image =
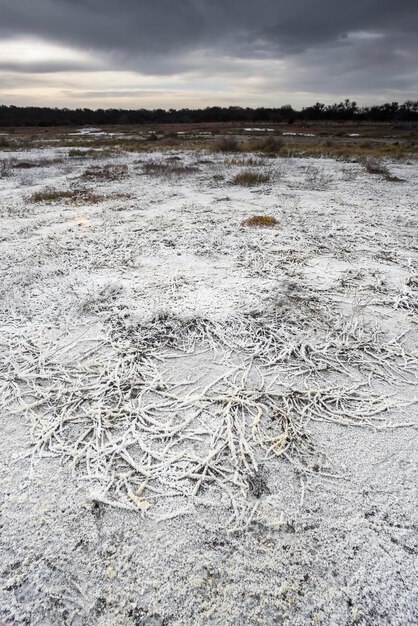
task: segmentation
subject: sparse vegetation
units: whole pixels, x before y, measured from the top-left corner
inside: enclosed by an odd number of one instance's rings
[[[241,226],[254,227],[273,227],[278,225],[279,223],[275,217],[267,215],[255,215],[245,219],[241,222]]]
[[[368,173],[358,159],[287,158],[290,142],[299,148],[375,150],[385,139],[351,139],[344,123],[341,141],[336,138],[337,125],[330,129],[328,146],[318,135],[282,136],[285,147],[278,158],[246,150],[247,143],[275,136],[268,123],[220,126],[220,136],[237,135],[239,152],[212,152],[215,136],[187,123],[178,140],[164,134],[170,127],[155,126],[160,139],[147,142],[148,127],[97,135],[69,133],[67,138],[89,148],[78,160],[58,145],[63,130],[39,129],[36,150],[21,150],[15,138],[33,130],[15,131],[13,151],[0,153],[10,163],[9,178],[0,179],[0,327],[0,395],[8,420],[1,437],[6,463],[2,488],[6,495],[3,572],[8,582],[2,597],[4,619],[56,624],[64,622],[167,626],[175,620],[188,625],[229,620],[238,624],[265,621],[361,625],[398,614],[398,596],[408,618],[410,597],[414,601],[411,519],[414,487],[410,466],[418,368],[416,323],[418,310],[418,251],[415,246],[418,217],[412,208],[417,191],[416,160],[381,159],[391,172],[406,179],[402,185]],[[198,602],[181,610],[184,593],[166,583],[175,575],[181,584],[190,574]],[[161,547],[171,544],[169,558],[155,559],[154,538],[161,534]],[[333,606],[326,605],[335,568],[338,588]],[[336,545],[338,554],[329,576],[323,565]],[[98,141],[114,142],[112,147],[89,151]],[[318,134],[318,128],[300,126],[297,131]],[[162,148],[165,142],[178,141],[176,149]],[[63,165],[53,165],[55,156],[64,158]],[[370,579],[367,558],[375,564]],[[393,136],[385,143],[397,151]],[[138,550],[138,523],[143,530]],[[185,547],[185,533],[194,535]],[[68,562],[69,548],[77,562]],[[128,145],[139,152],[123,153]],[[298,553],[301,541],[307,557]]]
[[[270,181],[270,176],[267,174],[259,172],[255,172],[251,170],[245,170],[235,175],[233,179],[233,184],[238,185],[249,187],[255,186],[266,183]]]
[[[346,160],[362,159],[367,157],[380,159],[383,157],[399,159],[418,153],[418,147],[411,142],[404,142],[398,145],[394,143],[373,141],[367,142],[348,141],[344,139],[331,143],[322,141],[319,139],[308,142],[302,141],[286,141],[286,154],[293,157],[333,158],[337,159]]]
[[[352,161],[364,158],[386,158],[397,159],[408,158],[418,154],[417,130],[413,125],[401,125],[391,126],[366,122],[346,121],[343,126],[331,121],[304,121],[296,119],[291,123],[281,120],[280,134],[263,132],[256,137],[250,129],[245,129],[244,124],[218,122],[198,124],[182,121],[182,125],[152,124],[142,124],[136,128],[128,125],[117,125],[110,133],[84,135],[53,128],[44,128],[36,134],[27,129],[11,129],[5,141],[17,149],[41,148],[48,145],[68,148],[68,155],[73,158],[86,159],[99,159],[126,152],[138,153],[156,151],[167,151],[179,146],[188,150],[210,150],[227,153],[244,153],[253,148],[266,157],[274,155],[300,157],[326,157]],[[149,140],[151,130],[155,132],[151,134],[158,136],[158,140]]]

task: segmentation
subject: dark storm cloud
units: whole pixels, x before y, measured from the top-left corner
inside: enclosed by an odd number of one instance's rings
[[[416,62],[418,55],[418,4],[415,0],[116,0],[0,0],[0,37],[30,35],[82,49],[101,59],[105,68],[131,69],[140,73],[170,75],[189,72],[202,76],[221,74],[248,75],[249,69],[233,61],[289,60],[292,72],[280,76],[282,87],[310,90],[318,84],[329,92],[339,88],[348,93],[354,89],[404,89],[412,91],[417,87]]]
[[[260,50],[278,49],[282,53],[293,53],[319,43],[334,41],[352,30],[380,31],[401,37],[404,32],[415,31],[418,23],[418,3],[414,0],[237,0],[0,0],[0,32],[7,35],[25,33],[38,35],[77,46],[146,55],[171,52],[178,53],[194,47],[210,47],[221,44],[225,49]]]

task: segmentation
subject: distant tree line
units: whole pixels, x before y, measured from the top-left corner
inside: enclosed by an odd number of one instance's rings
[[[140,109],[134,110],[114,109],[99,109],[93,110],[86,108],[75,109],[40,107],[24,107],[0,105],[0,127],[16,126],[21,127],[73,126],[94,125],[148,124],[211,123],[224,122],[261,123],[278,124],[299,121],[359,121],[382,122],[418,122],[418,101],[408,101],[402,104],[395,102],[365,107],[361,107],[347,99],[343,102],[327,105],[320,103],[297,110],[288,104],[277,108],[262,107],[256,108],[245,108],[237,106],[223,107],[209,107],[202,109]]]

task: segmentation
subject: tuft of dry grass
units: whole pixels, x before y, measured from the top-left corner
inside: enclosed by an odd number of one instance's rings
[[[278,220],[272,216],[266,215],[255,215],[245,219],[241,222],[241,226],[256,227],[273,227],[279,224]]]
[[[238,185],[249,187],[256,186],[270,181],[270,176],[259,172],[255,172],[251,170],[244,170],[236,175],[233,179],[233,184]]]

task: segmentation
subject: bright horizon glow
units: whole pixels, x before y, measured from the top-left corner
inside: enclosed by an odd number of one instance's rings
[[[178,67],[178,72],[155,74],[141,72],[141,59],[137,63],[138,69],[125,66],[117,54],[89,49],[85,50],[53,42],[39,37],[16,36],[0,40],[0,104],[23,106],[77,107],[134,109],[143,108],[203,108],[207,106],[278,107],[287,104],[300,108],[320,101],[328,104],[348,97],[363,105],[398,100],[416,99],[416,93],[392,89],[371,89],[368,94],[345,91],[344,80],[329,94],[324,89],[324,84],[312,83],[308,65],[312,51],[276,58],[239,58],[211,49],[195,49],[185,58],[188,62],[188,69]],[[365,31],[353,31],[347,33],[343,41],[356,45],[382,38],[380,33]]]
[[[89,63],[94,59],[86,52],[46,41],[39,38],[16,37],[10,39],[0,40],[0,64],[5,64],[9,63],[18,64],[23,64],[45,62],[69,62],[73,61]]]

